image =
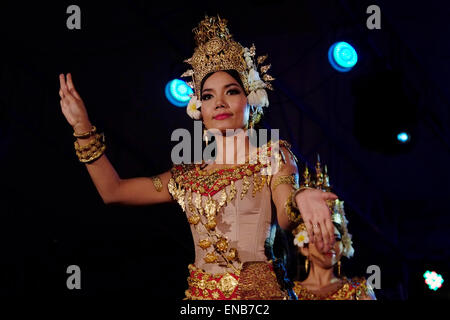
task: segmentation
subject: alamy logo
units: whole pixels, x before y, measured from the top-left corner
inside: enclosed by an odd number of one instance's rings
[[[69,290],[77,289],[81,289],[81,270],[79,266],[77,265],[71,265],[67,267],[66,273],[71,275],[67,278],[66,285]]]
[[[369,30],[377,29],[381,29],[381,11],[379,6],[375,5],[371,5],[367,8],[366,13],[368,14],[372,14],[367,18],[366,25]]]
[[[69,7],[68,5],[66,12],[68,14],[72,14],[67,18],[66,22],[66,25],[69,30],[77,29],[81,29],[81,10],[79,6],[75,5],[70,5]]]
[[[381,289],[381,274],[380,267],[377,265],[370,265],[369,267],[368,265],[366,272],[367,274],[371,274],[367,279],[366,284],[367,282],[367,285],[374,289]]]

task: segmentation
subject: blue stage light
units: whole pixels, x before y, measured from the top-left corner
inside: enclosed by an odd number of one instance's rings
[[[358,56],[356,51],[349,43],[345,42],[337,42],[332,45],[329,49],[328,53],[328,57],[329,61],[333,68],[341,72],[348,72],[354,67],[358,60]]]
[[[409,141],[410,139],[410,137],[408,133],[404,132],[400,132],[397,136],[397,140],[402,143],[405,143]]]
[[[178,107],[186,107],[190,99],[190,95],[194,92],[183,80],[175,79],[168,82],[165,88],[165,92],[166,96],[170,103]]]

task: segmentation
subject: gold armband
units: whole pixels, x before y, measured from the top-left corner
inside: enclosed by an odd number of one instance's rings
[[[293,186],[295,188],[297,188],[297,183],[295,178],[295,174],[290,174],[292,175],[282,175],[275,178],[273,185],[273,191],[275,191],[276,187],[281,184],[289,184]]]
[[[161,180],[159,176],[154,176],[152,177],[151,178],[151,179],[153,183],[153,185],[154,185],[157,192],[161,192],[163,187]]]

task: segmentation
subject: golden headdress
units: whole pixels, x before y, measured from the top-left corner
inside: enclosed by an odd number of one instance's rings
[[[248,99],[248,103],[257,112],[262,113],[262,108],[268,106],[269,104],[265,88],[272,89],[270,82],[275,79],[266,73],[269,69],[271,65],[261,65],[266,59],[268,55],[260,56],[255,60],[255,46],[253,45],[249,48],[244,47],[239,43],[234,41],[228,29],[226,19],[206,16],[193,31],[196,44],[193,56],[183,61],[190,64],[192,68],[183,73],[180,77],[192,77],[192,81],[186,83],[195,91],[188,105],[187,112],[193,119],[200,119],[201,115],[199,109],[201,105],[201,95],[200,88],[202,80],[208,73],[224,70],[235,70],[238,72]],[[259,66],[261,73],[263,75],[261,79],[257,70]]]
[[[331,214],[331,219],[341,234],[341,239],[343,246],[343,255],[350,259],[354,254],[354,249],[352,245],[352,236],[347,230],[348,221],[345,214],[344,207],[344,201],[337,199],[327,201]],[[315,179],[312,178],[306,165],[303,175],[303,180],[299,188],[315,188],[327,192],[331,192],[331,187],[329,182],[329,178],[326,164],[325,166],[325,170],[323,170],[320,162],[320,157],[318,157],[315,169]],[[300,247],[309,242],[308,236],[305,223],[301,222],[292,232],[294,236],[294,244]]]

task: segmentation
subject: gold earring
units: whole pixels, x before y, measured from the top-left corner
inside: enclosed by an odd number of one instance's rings
[[[306,257],[305,264],[305,269],[306,273],[308,273],[309,261],[308,257],[307,259]]]
[[[341,277],[341,261],[339,260],[337,264],[338,266],[338,277]]]
[[[252,125],[252,120],[251,122],[252,117],[252,113],[250,111],[248,122],[246,124],[245,129],[250,129]]]
[[[203,136],[206,143],[207,146],[208,144],[208,136],[207,131],[205,128],[203,131]]]

